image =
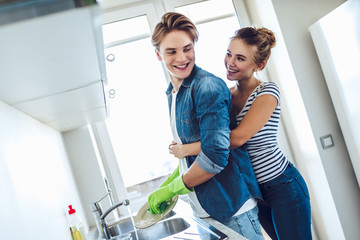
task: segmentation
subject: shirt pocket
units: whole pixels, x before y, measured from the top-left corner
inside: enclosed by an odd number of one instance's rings
[[[180,120],[182,124],[189,124],[193,123],[196,119],[196,112],[193,108],[192,110],[186,111],[185,111],[182,113],[181,114]]]
[[[195,142],[200,140],[200,133],[199,124],[197,118],[196,112],[193,108],[192,110],[186,111],[180,114],[180,122],[181,126],[179,130],[181,129],[181,131],[183,139],[185,139],[186,143],[188,143]]]

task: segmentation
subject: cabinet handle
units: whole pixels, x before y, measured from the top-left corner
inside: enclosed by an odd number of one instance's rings
[[[106,58],[107,61],[111,62],[115,61],[115,55],[113,54],[108,54]]]

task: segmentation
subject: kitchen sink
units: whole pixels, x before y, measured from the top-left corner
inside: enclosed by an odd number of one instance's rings
[[[171,219],[164,221],[163,221],[150,227],[145,229],[135,230],[132,227],[131,231],[125,232],[127,231],[121,231],[121,233],[130,234],[133,240],[150,240],[155,239],[153,240],[163,239],[169,236],[171,236],[180,232],[190,227],[190,224],[185,220],[181,218],[173,218],[175,219]],[[116,228],[111,228],[115,230],[114,232],[110,228],[110,232],[111,236],[117,236],[119,232],[114,229]],[[131,220],[118,224],[121,225],[132,225],[132,224]]]
[[[116,240],[126,236],[124,239],[135,240],[168,240],[172,239],[197,240],[214,240],[229,239],[226,235],[197,217],[193,216],[190,206],[182,200],[179,199],[175,207],[167,216],[167,217],[156,224],[150,227],[143,229],[136,229],[131,219],[131,218],[124,219],[119,222],[117,222],[109,227],[109,231],[112,239]],[[103,240],[103,238],[99,238],[99,240]]]

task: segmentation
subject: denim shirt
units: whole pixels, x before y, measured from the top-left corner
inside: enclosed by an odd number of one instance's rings
[[[205,171],[216,175],[212,178],[194,188],[198,199],[204,210],[216,220],[222,221],[230,217],[250,198],[256,198],[261,199],[261,195],[259,187],[252,168],[248,154],[245,148],[240,148],[229,150],[230,140],[230,130],[236,126],[235,117],[232,113],[231,95],[230,91],[223,80],[200,68],[195,65],[189,77],[183,80],[176,98],[176,123],[178,134],[183,144],[201,141],[201,152],[196,156],[190,156],[186,157],[188,168],[196,161],[199,166]],[[171,111],[172,96],[171,92],[173,88],[171,82],[166,92],[168,97],[169,111]]]

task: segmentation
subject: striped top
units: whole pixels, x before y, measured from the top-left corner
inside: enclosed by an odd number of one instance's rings
[[[249,96],[245,105],[236,118],[238,124],[239,124],[257,97],[267,94],[274,96],[278,100],[278,105],[272,114],[270,118],[263,128],[247,141],[244,145],[247,147],[250,158],[257,180],[259,184],[266,182],[280,175],[285,169],[289,162],[289,161],[278,146],[277,138],[277,134],[279,126],[281,108],[280,105],[280,91],[274,82],[264,82],[257,86],[250,96]]]

